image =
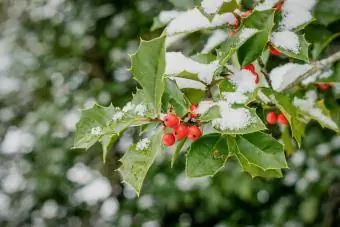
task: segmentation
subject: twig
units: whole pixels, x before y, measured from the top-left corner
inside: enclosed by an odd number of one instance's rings
[[[315,73],[328,67],[334,63],[340,60],[340,51],[337,52],[329,57],[319,61],[315,62],[311,64],[312,66],[309,70],[300,76],[294,81],[290,84],[285,87],[282,91],[284,91],[288,90],[298,84],[302,81],[315,74]]]
[[[261,68],[261,71],[264,76],[267,83],[270,88],[273,88],[271,82],[271,81],[267,72],[265,69],[265,65],[262,60],[261,58],[262,57],[258,58],[258,62]]]

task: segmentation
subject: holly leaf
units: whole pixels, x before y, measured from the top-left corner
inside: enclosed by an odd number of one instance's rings
[[[175,109],[175,111],[179,116],[183,116],[188,113],[189,109],[189,103],[182,92],[178,87],[176,82],[172,80],[168,79],[165,80],[166,84],[166,90],[165,95],[168,96],[169,101],[170,105],[171,103]]]
[[[219,134],[209,134],[202,137],[196,141],[192,143],[188,151],[186,162],[186,172],[188,177],[192,177],[213,176],[217,171],[223,167],[228,157],[229,153],[227,144],[227,140]]]
[[[293,101],[290,97],[285,94],[274,91],[268,88],[263,88],[262,91],[277,107],[283,113],[287,119],[290,125],[293,136],[296,140],[299,146],[301,145],[306,125],[305,123],[301,121],[301,119],[299,115],[299,110],[293,105]]]
[[[175,144],[175,149],[172,156],[171,163],[171,168],[173,168],[175,162],[179,156],[181,152],[182,151],[186,141],[186,139],[183,139],[181,140]]]
[[[252,134],[241,135],[236,136],[236,141],[239,151],[242,155],[247,161],[249,163],[263,170],[264,171],[272,169],[276,169],[289,168],[286,161],[284,152],[283,145],[276,140],[271,136],[267,134],[260,132],[250,133]]]
[[[131,56],[131,61],[132,63],[131,70],[136,80],[140,83],[143,88],[146,98],[152,105],[156,113],[159,114],[161,109],[161,100],[164,90],[165,85],[164,81],[165,61],[165,43],[166,37],[162,36],[149,41],[142,40],[139,48],[136,53]]]
[[[103,154],[102,153],[103,157],[103,161],[105,164],[106,160],[107,154],[110,149],[117,140],[118,139],[118,135],[116,134],[112,134],[114,135],[103,135],[100,140],[100,142],[102,146]]]
[[[224,1],[218,12],[220,14],[231,12],[232,12],[236,9],[239,9],[240,7],[240,6],[237,0],[232,0],[230,1]]]
[[[194,1],[192,0],[169,0],[176,8],[183,9],[189,9],[194,7]]]
[[[238,59],[241,66],[247,65],[251,63],[260,57],[267,44],[269,40],[270,35],[274,25],[274,17],[275,11],[272,9],[268,10],[260,11],[254,11],[244,22],[244,27],[256,29],[261,31],[256,34],[245,42],[238,50]]]
[[[153,163],[156,157],[162,150],[162,145],[161,143],[162,139],[161,126],[151,138],[149,146],[143,150],[139,150],[133,145],[124,155],[120,160],[122,164],[118,170],[122,174],[123,181],[129,184],[133,187],[139,197],[142,186],[144,180],[149,169]]]
[[[206,113],[202,114],[199,118],[200,121],[205,122],[209,122],[215,119],[220,118],[221,118],[220,111],[220,110],[218,106],[214,106],[210,108]]]
[[[199,103],[205,96],[205,91],[197,89],[189,88],[185,88],[181,90],[183,91],[183,92],[188,99],[190,103],[195,104]]]
[[[92,108],[88,109],[82,111],[80,120],[76,125],[76,130],[74,144],[74,148],[88,149],[92,146],[101,138],[103,130],[111,120],[113,115],[118,111],[111,105],[108,107],[103,107],[95,104]]]
[[[237,160],[238,160],[240,165],[244,171],[249,173],[252,177],[253,178],[257,177],[272,178],[280,178],[284,175],[282,175],[282,171],[279,169],[274,169],[264,170],[257,166],[253,164],[248,162],[246,158],[242,155],[243,154],[239,152],[237,153],[236,154]]]
[[[276,50],[277,49],[284,54],[289,57],[301,60],[307,62],[309,61],[309,45],[310,45],[306,40],[304,35],[298,35],[299,39],[299,47],[300,47],[298,52],[294,52],[290,50],[283,48],[279,46],[275,46]]]

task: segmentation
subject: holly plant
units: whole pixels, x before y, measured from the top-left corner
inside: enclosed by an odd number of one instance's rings
[[[139,128],[138,139],[121,158],[119,170],[124,181],[132,186],[139,195],[148,170],[158,155],[167,150],[173,153],[172,165],[183,151],[186,159],[186,173],[188,177],[212,176],[224,167],[230,158],[235,158],[244,171],[250,173],[252,177],[278,178],[282,176],[282,170],[288,168],[285,156],[298,149],[302,142],[306,125],[313,120],[318,122],[323,127],[339,132],[340,108],[336,105],[333,91],[340,68],[334,65],[340,58],[340,51],[319,60],[327,46],[316,43],[311,46],[305,38],[305,29],[313,20],[311,12],[316,1],[285,0],[267,0],[251,5],[235,0],[205,0],[201,1],[172,1],[177,9],[163,12],[154,20],[153,30],[165,28],[160,36],[148,41],[142,40],[138,49],[131,57],[131,72],[139,85],[131,101],[121,108],[112,106],[104,107],[97,105],[82,111],[82,116],[76,127],[75,148],[87,149],[98,142],[102,145],[104,162],[109,149],[128,128]],[[195,32],[201,34],[201,40],[208,36],[206,43],[201,50],[192,54],[181,45]],[[332,37],[328,38],[327,44],[332,43]]]

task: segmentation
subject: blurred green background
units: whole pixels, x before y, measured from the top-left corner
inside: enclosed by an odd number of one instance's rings
[[[136,85],[127,69],[130,63],[128,54],[135,52],[140,38],[149,39],[160,34],[161,30],[150,32],[153,18],[162,10],[173,9],[171,1],[161,0],[1,0],[0,5],[0,211],[0,227],[81,226],[138,226],[147,227],[170,226],[214,226],[218,227],[237,226],[289,227],[310,226],[340,226],[340,137],[314,123],[307,128],[303,147],[289,158],[290,169],[285,171],[284,178],[277,180],[251,179],[250,175],[242,172],[234,162],[229,162],[225,169],[212,178],[186,179],[184,171],[184,156],[171,170],[170,165],[170,154],[166,153],[158,158],[148,174],[141,195],[138,199],[133,190],[120,183],[120,176],[115,170],[119,164],[118,159],[133,140],[134,131],[127,131],[109,153],[107,163],[103,165],[100,145],[87,151],[71,150],[75,123],[79,120],[80,109],[89,107],[96,103],[107,106],[110,102],[120,107],[129,100]],[[340,31],[340,0],[320,0],[315,9],[316,21],[306,29],[314,46],[324,38]],[[203,47],[205,35],[195,33],[180,44],[188,52],[194,52]],[[340,39],[334,39],[323,55],[340,49]]]

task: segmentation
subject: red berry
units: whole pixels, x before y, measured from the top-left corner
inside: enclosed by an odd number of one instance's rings
[[[288,123],[288,121],[284,114],[283,115],[282,113],[278,115],[277,120],[280,124],[285,125],[289,124]]]
[[[175,142],[175,136],[171,133],[166,133],[168,134],[164,134],[162,140],[163,144],[166,146],[172,146]]]
[[[179,140],[183,139],[187,137],[189,131],[187,127],[188,126],[186,126],[182,124],[175,129],[174,130],[174,135],[177,140]]]
[[[271,46],[270,47],[270,53],[275,56],[280,56],[281,55],[281,51],[280,51],[275,48]]]
[[[280,11],[283,6],[284,2],[285,1],[281,1],[277,3],[274,7],[275,11],[278,11],[276,12]]]
[[[248,70],[253,73],[255,73],[255,66],[252,64],[248,64],[250,65],[246,65],[241,68],[247,70]]]
[[[252,12],[254,10],[250,10],[243,12],[241,15],[243,18],[245,18],[249,16]]]
[[[330,87],[330,85],[325,83],[322,83],[318,84],[319,89],[323,91],[327,91]]]
[[[270,124],[276,124],[278,119],[277,118],[277,114],[274,112],[269,112],[266,117],[267,122]]]
[[[190,113],[189,114],[190,118],[194,118],[198,117],[198,114],[196,113],[197,109],[197,106],[193,104],[191,104],[190,107]]]
[[[166,114],[164,118],[163,122],[166,127],[175,128],[179,126],[180,124],[180,120],[177,115],[173,114]]]
[[[195,126],[191,126],[188,130],[188,136],[187,136],[189,140],[194,141],[198,139],[199,139],[202,134],[202,133],[199,127]]]

